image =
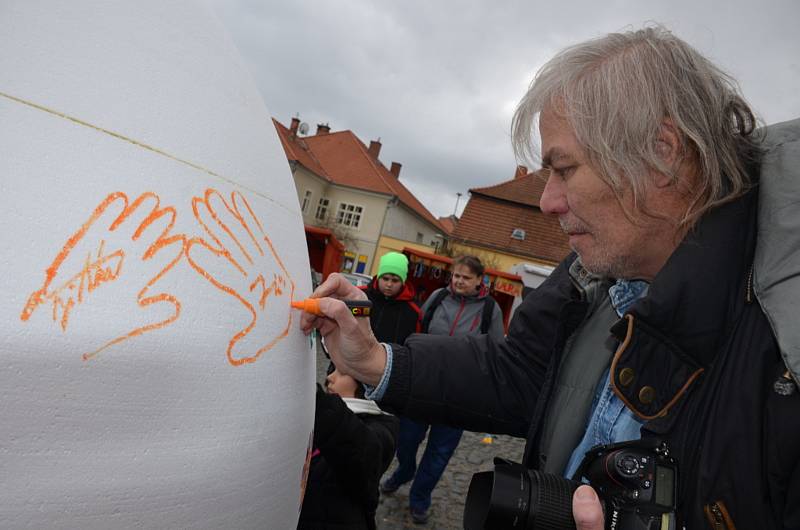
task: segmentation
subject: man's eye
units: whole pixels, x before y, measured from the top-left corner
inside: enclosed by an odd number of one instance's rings
[[[573,173],[577,166],[573,165],[557,168],[550,168],[556,175],[562,179],[569,177]]]

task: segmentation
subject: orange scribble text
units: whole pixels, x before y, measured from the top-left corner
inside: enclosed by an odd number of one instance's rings
[[[110,346],[146,332],[163,327],[175,321],[180,313],[180,302],[167,292],[150,295],[150,289],[183,257],[186,238],[184,234],[170,234],[175,222],[176,212],[172,206],[161,208],[159,196],[151,192],[142,193],[131,203],[125,193],[117,192],[108,195],[94,210],[87,221],[68,239],[45,272],[43,285],[30,295],[20,315],[21,321],[28,321],[42,304],[51,304],[51,317],[66,333],[73,312],[80,305],[88,302],[91,293],[104,285],[125,280],[145,283],[138,289],[135,305],[142,309],[152,304],[162,302],[172,306],[172,312],[168,317],[136,327],[103,343],[100,347],[83,354],[84,360],[88,360]],[[160,261],[151,261],[157,253],[174,244],[175,248],[171,257]],[[150,241],[142,242],[143,234],[158,222],[163,227]],[[122,238],[116,238],[120,247],[106,253],[107,239],[116,234],[123,234]],[[127,279],[125,270],[142,263],[149,265],[129,274]],[[82,261],[70,259],[74,255],[86,255]],[[120,210],[116,216],[113,212],[115,208]],[[141,218],[133,221],[134,215]]]
[[[130,328],[119,334],[121,326],[82,355],[83,360],[90,360],[106,349],[147,332],[163,328],[175,322],[181,315],[182,302],[172,293],[158,291],[157,285],[184,257],[199,276],[227,295],[236,299],[246,311],[247,319],[232,329],[226,354],[228,362],[235,366],[251,363],[288,335],[292,319],[289,306],[294,294],[294,284],[260,221],[243,195],[235,190],[227,201],[218,191],[208,188],[201,197],[193,197],[191,204],[194,218],[206,237],[191,237],[174,231],[178,211],[172,206],[162,206],[160,198],[154,192],[144,192],[131,202],[125,193],[115,191],[101,201],[80,228],[71,235],[46,269],[42,286],[30,294],[20,316],[22,321],[29,321],[41,306],[49,306],[51,319],[58,324],[62,332],[67,332],[82,305],[91,303],[95,293],[123,284],[129,287],[118,291],[137,294],[114,298],[115,311],[130,318]],[[169,309],[165,312],[148,312],[148,308],[161,303]]]

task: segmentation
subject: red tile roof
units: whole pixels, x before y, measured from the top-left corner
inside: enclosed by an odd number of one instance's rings
[[[470,189],[471,196],[453,234],[454,239],[492,249],[535,258],[555,263],[559,262],[569,253],[568,238],[561,230],[557,218],[544,214],[539,207],[539,202],[545,181],[535,174],[530,174],[489,187]],[[514,229],[521,229],[525,231],[525,240],[518,240],[511,237]]]
[[[369,154],[366,146],[356,135],[349,130],[340,131],[303,137],[296,137],[284,126],[273,119],[289,160],[295,160],[317,174],[335,184],[384,194],[397,196],[403,204],[438,229],[444,230],[440,223],[424,206],[380,161]]]
[[[309,150],[305,142],[304,138],[292,134],[290,130],[273,118],[273,122],[278,134],[279,138],[289,161],[294,161],[299,163],[326,180],[331,181],[330,177],[326,173],[314,156]]]
[[[516,203],[535,207],[539,208],[539,200],[544,190],[546,179],[541,169],[535,172],[507,181],[492,186],[480,188],[475,188],[468,190],[473,194],[479,194]]]
[[[438,220],[440,224],[448,235],[452,234],[457,224],[458,219],[455,215],[451,215],[446,217],[439,217]]]

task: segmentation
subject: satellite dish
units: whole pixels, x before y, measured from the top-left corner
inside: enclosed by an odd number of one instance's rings
[[[302,122],[299,126],[298,130],[300,134],[305,135],[308,133],[309,126],[306,122]]]

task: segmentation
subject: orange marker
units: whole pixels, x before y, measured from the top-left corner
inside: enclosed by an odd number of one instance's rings
[[[372,302],[368,300],[342,300],[350,310],[353,315],[357,317],[369,317],[372,305]],[[324,316],[319,307],[318,299],[308,298],[307,299],[298,301],[292,301],[291,304],[292,308],[299,309],[318,316]]]

